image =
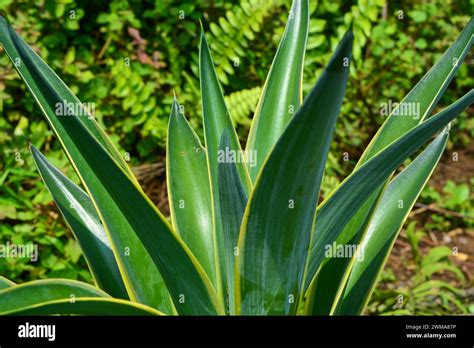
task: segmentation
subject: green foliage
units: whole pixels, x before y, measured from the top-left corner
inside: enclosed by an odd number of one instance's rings
[[[472,213],[474,206],[474,197],[467,183],[456,184],[453,180],[448,180],[440,192],[433,188],[429,188],[421,194],[422,199],[425,204],[434,204],[437,208],[445,211],[444,215],[433,215],[425,225],[428,230],[452,230],[456,228],[468,228],[474,226],[474,217]],[[473,179],[470,180],[471,184],[473,183]]]
[[[54,206],[52,197],[34,174],[35,166],[24,144],[26,140],[21,136],[28,126],[28,120],[24,117],[20,117],[18,121],[13,121],[19,116],[11,113],[9,119],[1,118],[0,122],[6,128],[8,120],[17,125],[13,135],[2,133],[3,155],[4,162],[0,164],[1,176],[0,192],[2,192],[0,199],[0,244],[12,243],[17,244],[37,244],[39,250],[38,261],[31,264],[30,259],[0,258],[0,273],[12,279],[35,279],[47,277],[61,277],[91,282],[92,279],[78,246],[72,235],[58,215],[50,210]],[[38,146],[47,146],[48,141],[51,137],[51,133],[44,122],[38,122],[29,126],[31,132],[30,141]],[[51,161],[56,165],[63,168],[67,165],[67,160],[60,151],[51,151]],[[67,174],[79,182],[73,171],[68,169]]]
[[[367,142],[367,138],[373,131],[374,125],[383,123],[384,119],[380,114],[380,106],[388,101],[399,102],[411,87],[416,80],[420,78],[425,70],[424,67],[434,64],[446,47],[446,42],[454,40],[456,29],[460,23],[466,23],[470,16],[464,15],[470,12],[461,2],[440,0],[431,2],[413,2],[407,3],[402,6],[390,2],[383,11],[383,16],[372,28],[370,37],[364,49],[363,60],[357,68],[357,76],[351,79],[352,83],[348,90],[347,99],[353,102],[344,106],[342,112],[343,125],[336,134],[339,150],[350,152],[352,158],[353,148]],[[458,73],[459,78],[454,81],[440,102],[445,106],[457,96],[468,90],[474,81],[473,75],[468,72],[468,64],[460,67]],[[449,141],[464,147],[468,142],[466,136],[472,136],[471,117],[461,117],[454,125],[455,129],[459,130]],[[414,11],[426,12],[426,19],[431,25],[420,25],[409,16]],[[428,42],[427,47],[422,49],[417,46],[417,42]],[[365,120],[371,120],[368,128]],[[377,89],[376,86],[385,86]]]
[[[13,25],[58,74],[82,101],[96,103],[96,118],[111,136],[114,143],[133,165],[156,160],[156,155],[164,153],[167,123],[172,101],[173,89],[179,96],[191,125],[203,140],[197,55],[199,18],[207,29],[220,81],[225,82],[226,102],[241,139],[246,138],[259,95],[290,10],[289,1],[259,1],[260,7],[256,7],[253,0],[231,1],[185,1],[173,3],[159,1],[142,3],[122,1],[102,2],[68,2],[40,1],[36,2],[0,1],[0,9],[7,13]],[[388,100],[399,101],[422,75],[426,67],[432,65],[468,20],[471,9],[468,1],[441,0],[397,3],[376,1],[316,1],[310,0],[311,22],[305,61],[304,88],[305,95],[317,79],[349,22],[353,21],[355,35],[353,64],[349,83],[322,183],[322,196],[326,197],[352,169],[369,137],[384,120],[380,115],[380,104]],[[40,261],[32,267],[28,260],[0,259],[0,273],[17,281],[59,276],[92,282],[84,258],[77,253],[77,244],[61,218],[51,211],[53,199],[34,173],[35,168],[27,149],[27,140],[48,152],[48,158],[78,184],[78,180],[30,95],[0,47],[0,188],[0,242],[40,240]],[[473,207],[472,192],[466,200],[466,184],[450,184],[441,190],[428,186],[421,196],[421,202],[468,216]],[[461,116],[454,123],[447,149],[457,149],[468,145],[474,134],[474,118]],[[448,105],[471,88],[474,78],[466,63],[460,67],[455,79],[441,101],[441,105]],[[426,230],[448,230],[473,226],[473,219],[434,213],[422,228]]]
[[[392,111],[365,151],[355,169],[322,203],[318,205],[323,174],[349,76],[354,36],[351,28],[344,35],[315,85],[303,101],[301,92],[303,60],[308,32],[309,7],[307,0],[294,0],[286,27],[259,101],[247,144],[251,157],[241,158],[241,146],[221,89],[208,44],[202,28],[199,49],[199,70],[205,149],[183,116],[183,110],[174,99],[169,126],[169,138],[166,143],[168,196],[171,202],[171,224],[146,196],[122,155],[99,126],[93,114],[81,114],[86,110],[73,93],[10,25],[4,17],[0,17],[0,42],[61,144],[85,189],[81,189],[59,171],[31,144],[30,150],[44,181],[85,253],[98,288],[65,280],[30,282],[20,287],[3,280],[1,293],[4,314],[30,312],[48,314],[111,314],[106,310],[125,308],[135,313],[146,311],[152,314],[209,315],[241,314],[245,315],[358,314],[363,311],[375,286],[375,281],[386,260],[398,232],[441,156],[447,142],[449,123],[474,102],[474,89],[425,121],[460,65],[450,62],[453,55],[462,62],[471,46],[474,23],[472,18],[450,48],[403,100],[423,105],[418,119],[404,118]],[[136,112],[136,102],[150,91],[137,75],[125,74],[128,83],[119,84],[111,93],[121,99],[121,106],[132,113],[147,113],[148,104]],[[450,253],[448,248],[436,248],[423,259],[415,253],[419,279],[424,282],[436,273],[448,270],[464,282],[463,272],[441,261]],[[367,255],[354,266],[357,253],[342,256],[350,261],[338,261],[341,254],[327,255],[327,246],[343,245],[354,240]],[[392,181],[393,172],[437,134],[436,138]],[[83,294],[83,302],[70,306],[66,295],[73,287]],[[454,192],[451,204],[461,204],[469,193],[462,187]],[[69,115],[58,114],[58,103],[70,103],[75,106]],[[118,295],[126,300],[112,300],[101,290],[122,288]],[[127,29],[139,47],[146,44],[135,28]],[[408,238],[414,250],[418,245],[420,235],[409,230]],[[73,245],[68,250],[72,260],[79,260],[79,253]],[[119,30],[115,18],[109,19],[110,31]],[[351,285],[369,278],[362,291]],[[339,272],[325,276],[335,262]],[[444,306],[459,303],[443,296]],[[110,262],[102,262],[101,255],[108,255]],[[125,57],[125,68],[130,68],[130,62]],[[359,303],[355,309],[345,303]],[[324,296],[318,290],[322,285],[325,291]],[[139,60],[146,59],[142,50]]]
[[[310,33],[308,38],[307,55],[305,62],[305,76],[307,76],[305,83],[305,91],[311,86],[319,75],[330,55],[330,51],[337,45],[337,43],[344,33],[344,26],[348,26],[352,23],[355,38],[353,55],[356,66],[362,63],[362,52],[371,37],[372,28],[379,19],[379,15],[382,9],[385,4],[385,0],[360,0],[352,2],[312,1],[310,28]],[[336,26],[329,25],[329,23],[341,23]],[[352,73],[355,78],[355,70],[353,67]],[[341,13],[345,13],[342,18]]]
[[[453,250],[445,246],[438,246],[431,249],[424,256],[420,250],[420,240],[426,235],[423,231],[416,229],[416,222],[412,221],[406,228],[406,234],[413,257],[407,266],[412,269],[412,276],[405,286],[396,287],[396,277],[391,270],[387,269],[381,277],[385,289],[377,289],[374,294],[372,302],[367,311],[372,314],[385,315],[447,315],[472,313],[469,308],[464,290],[457,287],[466,285],[466,280],[462,270],[451,261],[449,257],[453,255]],[[441,280],[437,276],[443,273],[450,273],[452,281]]]
[[[216,52],[215,57],[216,71],[220,81],[225,85],[229,85],[229,75],[235,75],[235,68],[242,64],[249,65],[248,59],[255,58],[248,54],[249,46],[249,41],[255,40],[264,28],[263,24],[266,17],[270,17],[275,10],[284,1],[280,0],[242,0],[239,4],[226,11],[225,16],[220,17],[216,22],[211,22],[209,26],[212,36],[210,40],[210,46],[213,51]]]
[[[96,103],[95,115],[99,123],[114,134],[111,138],[124,156],[128,153],[133,164],[155,159],[156,149],[163,151],[166,140],[166,129],[173,89],[182,96],[182,100],[195,116],[200,114],[196,82],[187,56],[179,52],[196,51],[198,20],[207,10],[217,14],[227,5],[219,4],[205,6],[193,1],[177,6],[168,6],[159,0],[151,9],[138,3],[118,2],[71,2],[67,4],[50,1],[45,3],[9,2],[0,5],[27,39],[61,76],[82,101]],[[74,242],[71,234],[57,215],[44,213],[52,207],[52,197],[31,173],[35,170],[27,150],[27,140],[39,147],[48,149],[54,164],[61,168],[67,168],[67,161],[38,109],[4,54],[0,54],[0,130],[2,208],[8,206],[0,218],[3,242],[10,236],[29,242],[33,235],[43,238],[40,250],[43,254],[37,267],[30,267],[26,261],[14,265],[14,260],[0,259],[2,273],[10,278],[28,280],[51,276],[58,276],[91,281],[91,277],[85,269],[85,259],[72,262],[64,252],[64,247]],[[141,29],[140,36],[147,38],[147,45],[137,47],[136,40],[129,34],[129,27]],[[200,124],[200,117],[194,117],[191,122],[197,129]],[[185,11],[187,21],[179,18],[179,10]],[[164,25],[146,25],[157,20],[163,21]],[[70,166],[66,173],[71,177],[75,176]],[[125,58],[129,59],[130,67],[125,66]],[[74,10],[74,20],[69,17]]]

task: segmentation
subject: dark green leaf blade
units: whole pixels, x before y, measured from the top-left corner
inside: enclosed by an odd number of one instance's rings
[[[239,252],[236,269],[240,274],[236,274],[236,308],[244,315],[282,315],[295,314],[301,294],[304,272],[322,176],[330,144],[344,94],[348,75],[351,56],[353,36],[350,30],[344,37],[324,72],[276,144],[258,177],[253,191],[249,199],[242,224],[239,240]]]
[[[165,314],[145,305],[119,299],[105,298],[94,298],[82,297],[71,302],[71,299],[59,300],[39,303],[26,309],[7,313],[15,315],[78,315],[101,316],[161,316]]]
[[[202,28],[201,29],[201,34],[199,56],[199,65],[202,108],[205,142],[206,147],[211,191],[211,200],[213,208],[213,220],[214,236],[222,235],[222,230],[218,186],[218,175],[217,171],[218,165],[218,153],[220,137],[226,130],[229,134],[232,152],[237,156],[243,154],[240,143],[230,117],[214,67],[209,47]],[[238,162],[236,166],[244,188],[247,193],[251,190],[252,185],[246,164],[242,162]],[[221,299],[224,299],[224,278],[219,269],[217,273],[218,283],[217,290]],[[217,250],[218,255],[221,250]],[[216,259],[220,259],[219,255]]]
[[[220,84],[219,84],[212,59],[210,50],[202,29],[201,34],[199,57],[199,62],[202,108],[204,125],[205,143],[207,151],[210,171],[211,183],[214,195],[217,196],[217,155],[220,138],[224,131],[229,133],[232,150],[237,151],[241,151],[241,146],[239,141],[225,102]],[[252,185],[250,180],[246,165],[238,162],[237,167],[244,188],[248,193]]]
[[[401,117],[397,117],[392,114],[384,123],[372,140],[359,161],[358,167],[374,156],[378,152],[421,122],[428,117],[440,99],[470,50],[474,41],[474,17],[469,22],[453,44],[449,47],[440,59],[405,97],[400,104],[415,103],[419,105],[419,115],[408,115]]]
[[[49,162],[34,146],[30,145],[30,150],[33,156],[35,163],[42,178],[53,197],[60,211],[73,232],[80,245],[90,269],[99,287],[114,297],[128,299],[128,295],[107,236],[93,205],[88,195],[70,180]]]
[[[255,151],[258,155],[255,166],[249,166],[251,180],[255,181],[265,159],[283,132],[290,120],[301,104],[302,98],[303,65],[307,39],[309,22],[308,0],[294,0],[291,8],[290,13],[283,36],[269,72],[253,118],[247,145],[247,151]]]
[[[222,271],[223,281],[225,286],[224,293],[226,306],[230,315],[235,315],[235,287],[234,283],[235,255],[237,248],[240,229],[242,219],[247,202],[247,196],[241,182],[234,162],[222,160],[218,164],[218,181],[220,208],[222,219],[222,235],[218,236],[220,255],[220,263]],[[230,141],[228,133],[225,131],[221,138],[219,148],[220,154],[224,154],[230,147]]]
[[[7,288],[0,291],[0,314],[5,314],[32,307],[41,302],[63,299],[71,300],[82,297],[95,297],[110,298],[110,296],[101,290],[88,284],[76,281],[63,279],[48,279],[29,282]]]

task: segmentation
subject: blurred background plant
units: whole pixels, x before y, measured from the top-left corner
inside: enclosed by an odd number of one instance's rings
[[[48,1],[24,2],[0,0],[0,10],[5,12],[14,27],[78,96],[81,101],[95,103],[95,115],[135,170],[147,193],[166,212],[166,190],[163,173],[164,144],[173,91],[179,96],[191,123],[201,136],[201,111],[197,62],[200,18],[206,31],[229,109],[240,135],[247,134],[260,92],[287,19],[290,0],[201,0],[109,1]],[[352,169],[366,144],[384,120],[380,113],[381,103],[400,101],[456,37],[472,15],[473,0],[396,1],[374,0],[310,0],[311,20],[304,72],[305,76],[304,93],[314,84],[340,37],[352,21],[356,39],[351,76],[332,146],[323,185],[323,196],[328,194]],[[464,115],[453,125],[448,150],[398,239],[368,312],[376,314],[474,312],[472,296],[474,265],[473,195],[471,191],[474,173],[472,137],[474,132],[474,119]],[[46,152],[53,163],[64,170],[68,176],[78,180],[30,95],[0,48],[0,219],[0,243],[39,244],[40,256],[37,264],[21,259],[0,259],[0,274],[19,282],[46,277],[62,277],[92,281],[77,244],[56,211],[50,195],[42,183],[27,150],[27,140]],[[473,86],[473,55],[470,54],[441,100],[439,109],[453,102]],[[416,304],[424,300],[411,301],[417,296],[429,299],[431,307],[419,308]],[[400,294],[404,296],[401,305],[398,300]]]

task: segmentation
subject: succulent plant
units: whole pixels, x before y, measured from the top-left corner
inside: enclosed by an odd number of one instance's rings
[[[170,116],[167,143],[167,187],[171,216],[170,223],[145,194],[127,163],[94,118],[61,80],[12,28],[4,17],[0,17],[0,42],[44,114],[81,181],[82,189],[58,170],[31,144],[31,153],[43,180],[80,245],[95,280],[95,286],[66,279],[39,280],[17,285],[0,276],[0,314],[205,315],[261,315],[362,314],[396,237],[417,198],[434,169],[446,145],[449,125],[474,99],[473,90],[434,116],[430,115],[472,45],[474,25],[473,19],[438,62],[391,112],[349,176],[319,205],[321,181],[349,75],[353,37],[351,29],[345,34],[315,86],[303,100],[302,75],[309,21],[307,0],[294,0],[285,30],[260,97],[245,149],[242,149],[226,106],[203,31],[201,35],[199,61],[205,146],[185,119],[184,110],[175,98]],[[394,172],[413,155],[413,161],[394,177]],[[63,105],[61,115],[56,109]]]

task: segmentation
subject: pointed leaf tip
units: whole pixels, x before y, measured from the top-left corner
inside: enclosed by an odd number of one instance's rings
[[[29,148],[33,155],[42,155],[38,149],[32,144],[29,141],[28,144]]]
[[[200,24],[200,48],[203,44],[203,42],[206,42],[207,44],[207,40],[206,40],[204,27],[202,22],[200,18],[199,22]]]
[[[178,100],[176,96],[173,91],[174,97],[173,95],[173,100],[170,115],[170,121],[174,116],[174,118],[178,118],[180,114],[179,109],[180,105]]]

